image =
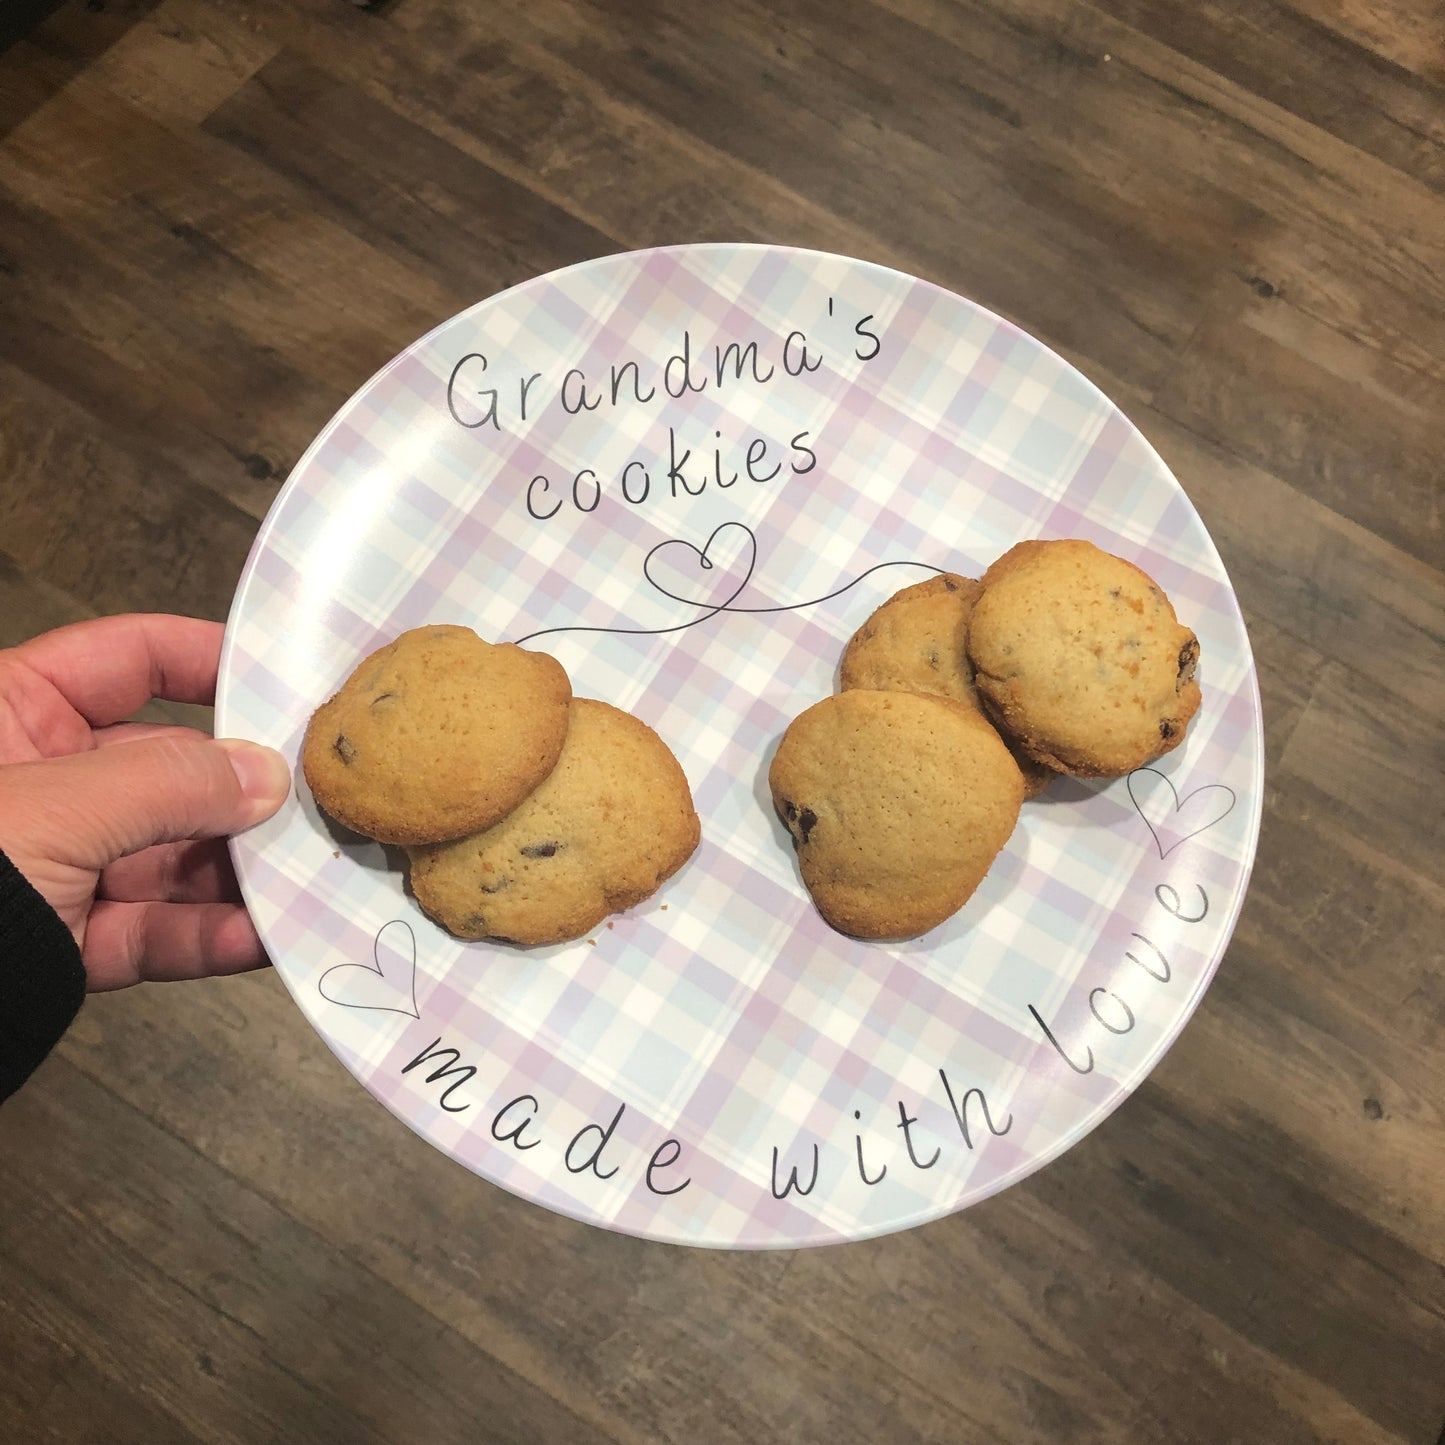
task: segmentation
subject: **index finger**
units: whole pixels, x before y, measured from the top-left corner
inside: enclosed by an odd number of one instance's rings
[[[125,719],[151,699],[212,705],[224,630],[220,623],[166,614],[126,614],[72,623],[19,645],[12,651],[16,659],[49,681],[92,726],[104,726]]]

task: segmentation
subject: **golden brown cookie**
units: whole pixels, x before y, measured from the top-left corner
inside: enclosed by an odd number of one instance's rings
[[[650,727],[624,711],[592,699],[573,699],[567,740],[553,772],[517,809],[488,830],[452,842],[409,849],[411,888],[425,913],[462,938],[491,938],[523,944],[555,943],[580,937],[610,914],[629,908],[654,893],[695,851],[701,834],[687,779],[670,749]]]
[[[903,690],[955,698],[960,701],[974,701],[973,672],[966,650],[968,620],[981,584],[953,573],[944,573],[898,591],[877,608],[848,642],[839,671],[842,689]]]
[[[1122,776],[1179,745],[1201,700],[1194,674],[1200,650],[1195,634],[1179,622],[1165,593],[1139,568],[1082,540],[1020,542],[988,569],[970,622],[968,646],[978,691],[994,720],[1029,756],[1050,767],[1080,777]]]
[[[409,631],[362,661],[337,693],[312,716],[302,748],[303,772],[320,808],[350,829],[387,844],[417,844],[461,836],[489,826],[520,803],[553,769],[566,738],[571,687],[563,667],[550,656],[506,644],[488,644],[467,626],[435,625]]]
[[[974,669],[966,651],[969,623],[982,583],[953,573],[944,573],[900,590],[879,606],[856,632],[844,651],[840,671],[841,689],[904,690],[952,698],[982,710],[975,687]],[[1053,770],[1010,747],[1024,779],[1026,799],[1040,795],[1056,775]]]
[[[960,909],[980,883],[1017,822],[1023,794],[1022,776],[996,731],[976,709],[955,700],[917,693],[855,689],[839,693],[807,709],[787,728],[769,770],[773,804],[793,837],[804,882],[824,919],[837,930],[865,939],[907,938],[929,930]]]

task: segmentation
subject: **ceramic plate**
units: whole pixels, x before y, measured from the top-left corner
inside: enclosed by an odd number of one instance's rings
[[[606,257],[528,282],[459,314],[409,348],[348,401],[295,468],[259,534],[229,618],[217,731],[266,741],[296,760],[307,719],[363,656],[409,627],[448,621],[553,653],[577,692],[637,713],[673,747],[690,779],[704,832],[697,854],[655,897],[573,944],[533,949],[455,941],[418,912],[396,856],[327,823],[301,781],[285,810],[232,845],[245,896],[277,969],[313,1027],[368,1091],[425,1139],[489,1181],[568,1216],[654,1239],[722,1247],[783,1247],[856,1239],[915,1225],[979,1201],[1051,1160],[1093,1128],[1147,1075],[1200,1002],[1238,916],[1257,835],[1262,783],[1261,721],[1249,642],[1217,551],[1181,487],[1131,423],[1077,371],[1029,336],[971,302],[903,273],[838,256],[763,246],[699,245]],[[856,943],[829,930],[811,907],[765,786],[769,759],[789,719],[834,689],[841,646],[883,598],[941,568],[975,576],[1015,541],[1082,536],[1138,564],[1160,582],[1201,641],[1204,703],[1182,748],[1107,786],[1062,781],[1033,803],[977,895],[947,924],[903,945]]]

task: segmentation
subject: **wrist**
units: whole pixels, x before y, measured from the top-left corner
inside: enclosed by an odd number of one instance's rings
[[[78,944],[64,921],[9,856],[0,850],[0,1099],[17,1089],[53,1047],[78,1012],[85,995],[86,975]]]

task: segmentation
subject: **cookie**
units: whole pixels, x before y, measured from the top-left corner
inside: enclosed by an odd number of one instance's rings
[[[969,626],[968,647],[977,689],[992,717],[1028,756],[1054,769],[1080,777],[1120,777],[1178,746],[1201,700],[1195,671],[1200,649],[1195,633],[1181,624],[1164,592],[1141,569],[1082,540],[1020,542],[987,570]]]
[[[975,708],[952,699],[910,692],[855,689],[836,694],[807,709],[787,728],[768,771],[773,803],[793,839],[805,885],[823,918],[837,930],[865,940],[906,938],[925,932],[957,912],[974,892],[1016,825],[1023,796],[1022,776],[997,732]]]
[[[966,652],[968,621],[981,585],[957,574],[946,573],[898,591],[875,610],[846,645],[839,673],[842,689],[901,690],[933,694],[971,702],[974,698],[973,669]]]
[[[904,690],[952,698],[981,710],[967,648],[968,629],[974,605],[982,590],[980,582],[952,573],[945,573],[900,590],[878,607],[853,636],[845,648],[840,669],[841,689]],[[1011,748],[1024,779],[1026,799],[1040,795],[1057,774],[1027,755]]]
[[[566,743],[551,775],[515,810],[490,829],[456,841],[408,850],[412,891],[427,915],[460,938],[490,938],[522,944],[557,943],[582,936],[606,917],[648,898],[693,854],[701,834],[687,779],[673,754],[652,728],[626,712],[592,699],[573,699]]]
[[[303,772],[320,808],[348,828],[383,843],[409,845],[458,837],[488,827],[519,804],[552,771],[566,738],[571,687],[563,667],[550,656],[506,644],[490,645],[464,626],[437,625],[411,630],[363,660],[340,689],[311,719],[302,748]]]

